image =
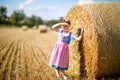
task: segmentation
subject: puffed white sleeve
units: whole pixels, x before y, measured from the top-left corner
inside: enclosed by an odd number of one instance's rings
[[[76,35],[75,34],[71,32],[71,39],[75,39],[76,37]]]

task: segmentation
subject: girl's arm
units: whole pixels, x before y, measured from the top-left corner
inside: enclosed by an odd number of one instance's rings
[[[81,28],[80,35],[78,37],[74,37],[74,40],[79,41],[83,40],[82,39],[83,33],[83,28]]]
[[[52,27],[53,30],[57,32],[59,31],[60,26],[68,25],[65,23],[56,23],[58,24],[54,24]]]
[[[53,30],[57,32],[59,31],[59,26],[61,26],[61,24],[59,23],[55,24],[52,26],[52,28]]]

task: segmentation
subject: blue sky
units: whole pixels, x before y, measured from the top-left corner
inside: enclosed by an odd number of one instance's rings
[[[120,0],[0,0],[0,6],[6,6],[7,8],[7,13],[8,11],[7,15],[9,16],[14,12],[12,11],[20,9],[25,11],[23,12],[27,15],[26,16],[30,17],[32,14],[33,14],[40,17],[45,20],[58,19],[61,17],[65,17],[68,12],[72,6],[73,6],[79,3],[80,4],[91,3],[96,2],[100,1],[98,2],[115,1],[120,1]]]

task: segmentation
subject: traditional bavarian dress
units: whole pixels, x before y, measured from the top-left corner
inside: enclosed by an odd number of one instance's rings
[[[63,30],[61,28],[58,33],[58,41],[57,42],[54,46],[52,51],[50,59],[49,64],[51,67],[56,68],[62,70],[68,70],[69,56],[69,46],[68,45],[73,37],[74,37],[74,34],[71,32],[70,31],[68,36],[64,36],[63,34]]]

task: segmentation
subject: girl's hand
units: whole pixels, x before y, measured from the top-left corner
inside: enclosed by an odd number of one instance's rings
[[[62,23],[58,23],[53,25],[52,28],[53,29],[57,32],[58,32],[60,27],[63,26],[64,27],[65,26],[69,26],[67,23],[63,22]]]
[[[81,31],[80,32],[81,36],[83,34],[84,28],[82,27],[80,27]]]
[[[81,32],[78,34],[82,35],[84,30],[84,28],[83,27],[79,27],[78,30]]]

